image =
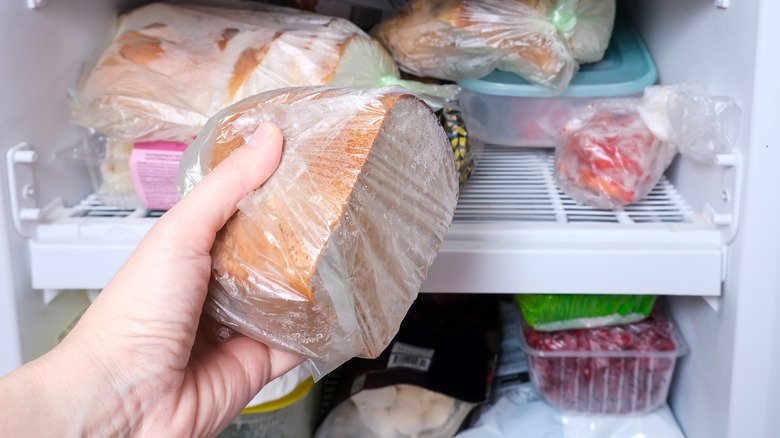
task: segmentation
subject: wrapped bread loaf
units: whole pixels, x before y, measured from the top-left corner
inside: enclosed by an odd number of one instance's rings
[[[452,80],[470,79],[485,76],[496,68],[516,73],[531,82],[545,87],[557,94],[564,90],[579,67],[578,61],[593,62],[601,59],[610,39],[615,13],[615,0],[411,0],[405,7],[372,29],[372,34],[385,45],[402,68],[412,74]]]
[[[73,121],[116,140],[107,142],[107,147],[130,142],[171,141],[190,143],[210,117],[226,106],[251,95],[284,87],[323,85],[368,88],[399,84],[430,100],[453,98],[457,93],[457,86],[430,85],[401,80],[396,64],[382,46],[349,21],[291,9],[253,3],[250,10],[154,3],[135,10],[120,17],[111,41],[92,66],[84,70],[72,103]],[[104,181],[115,181],[112,175],[104,175]],[[117,155],[110,150],[106,155]]]
[[[421,100],[397,87],[363,90],[303,86],[263,93],[229,106],[212,118],[182,159],[179,178],[181,194],[188,192],[204,175],[246,141],[259,123],[270,120],[279,125],[286,139],[281,164],[267,183],[239,203],[239,210],[218,234],[212,250],[212,280],[206,311],[224,325],[275,347],[296,352],[311,359],[316,375],[323,375],[353,356],[375,358],[389,344],[418,291],[450,225],[457,200],[458,174],[450,145],[434,114]]]

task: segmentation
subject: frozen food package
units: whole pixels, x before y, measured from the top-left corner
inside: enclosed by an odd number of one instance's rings
[[[418,76],[454,80],[472,79],[484,76],[496,69],[512,72],[557,94],[564,90],[579,67],[578,61],[593,62],[600,60],[609,43],[615,15],[615,0],[412,0],[399,11],[373,28],[371,33],[385,45],[403,70]]]
[[[677,153],[676,144],[658,139],[646,125],[638,110],[640,99],[612,99],[597,101],[575,111],[563,128],[555,151],[555,175],[557,184],[563,191],[577,202],[598,208],[615,209],[638,201],[646,196],[657,183]]]
[[[451,224],[458,194],[458,175],[452,150],[444,132],[430,108],[418,98],[398,87],[364,90],[323,87],[296,87],[261,93],[226,108],[212,118],[182,158],[178,183],[182,197],[235,149],[245,144],[260,122],[273,121],[282,129],[285,139],[281,163],[271,179],[239,203],[238,211],[218,234],[212,250],[212,281],[205,311],[225,326],[270,345],[310,358],[316,379],[352,357],[376,358],[389,344],[417,293]]]
[[[687,352],[687,347],[661,305],[657,304],[647,318],[639,322],[605,327],[544,332],[535,330],[526,324],[521,324],[520,335],[521,346],[527,356],[531,380],[542,398],[561,412],[568,413],[611,415],[616,414],[636,414],[653,412],[665,403],[678,357]]]
[[[686,82],[676,85],[647,87],[638,110],[648,127],[659,139],[675,143],[682,155],[703,163],[713,164],[717,155],[731,153],[739,132],[741,109],[731,97],[710,95],[701,83],[693,82]]]
[[[459,180],[461,184],[467,182],[475,165],[475,157],[481,148],[481,143],[477,142],[479,146],[475,147],[475,142],[469,134],[466,124],[459,107],[455,102],[449,102],[444,107],[436,112],[437,117],[439,121],[444,129],[451,144],[456,161],[459,175]]]
[[[455,438],[512,438],[516,437],[543,438],[684,438],[682,433],[668,406],[664,405],[654,412],[634,416],[616,415],[569,414],[561,413],[542,399],[530,383],[527,359],[521,348],[520,333],[518,327],[521,322],[513,302],[501,300],[502,343],[489,401],[475,408],[466,427]]]
[[[476,404],[487,401],[498,339],[496,296],[455,296],[444,294],[423,294],[415,301],[395,338],[382,355],[374,360],[352,359],[346,363],[323,381],[333,399],[323,399],[322,406],[327,413],[314,438],[451,438],[460,428],[466,417]]]
[[[107,157],[127,152],[123,146],[162,141],[178,143],[182,150],[193,140],[210,116],[229,104],[258,93],[285,87],[323,85],[359,88],[372,88],[395,84],[407,87],[434,105],[456,97],[459,87],[452,85],[425,84],[402,79],[392,58],[381,45],[348,20],[256,3],[243,3],[240,9],[179,4],[153,3],[119,16],[109,44],[87,63],[71,100],[72,122],[92,129],[109,138],[105,144]],[[103,171],[103,183],[107,185],[106,192],[128,194],[132,181],[128,172],[122,179]],[[158,174],[146,181],[169,181]],[[170,147],[155,148],[155,159],[159,151],[170,152]],[[136,183],[135,188],[143,200],[143,192]],[[143,166],[149,157],[145,156],[138,160]],[[148,168],[159,165],[154,161]],[[171,190],[175,195],[175,182]]]
[[[657,298],[657,295],[614,295],[592,294],[516,294],[515,299],[526,323],[534,329],[540,331],[549,331],[580,328],[590,328],[630,323],[640,321],[648,316]]]

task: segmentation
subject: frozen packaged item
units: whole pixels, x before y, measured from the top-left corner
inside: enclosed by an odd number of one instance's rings
[[[106,156],[123,155],[128,145],[140,142],[162,141],[189,144],[210,117],[225,106],[257,93],[285,87],[320,85],[367,88],[396,84],[408,87],[431,102],[454,98],[459,88],[453,85],[429,85],[401,79],[397,66],[382,46],[348,20],[267,5],[245,3],[238,9],[188,5],[153,3],[120,16],[108,46],[85,67],[71,102],[73,123],[91,128],[108,138]],[[120,161],[102,169],[104,192],[132,195],[132,182],[126,173],[111,173],[112,168],[121,169],[126,165]],[[162,190],[174,191],[176,187],[161,177]]]
[[[516,294],[515,299],[526,323],[534,329],[541,331],[549,331],[580,328],[590,328],[636,322],[646,318],[652,309],[657,297],[656,295],[613,295],[591,294]]]
[[[390,346],[379,358],[373,360],[353,359],[337,370],[332,400],[322,400],[327,415],[317,431],[315,438],[406,438],[411,437],[448,438],[453,436],[475,404],[484,402],[488,395],[498,335],[496,324],[497,303],[494,296],[455,296],[443,294],[423,294],[415,302]]]
[[[339,405],[326,419],[317,430],[315,438],[452,438],[474,405],[418,386],[402,384],[358,392],[349,400]]]
[[[238,211],[217,235],[212,251],[212,281],[205,311],[224,325],[274,347],[298,353],[311,360],[316,379],[354,356],[376,358],[391,341],[422,283],[449,228],[457,200],[458,176],[451,146],[432,111],[421,100],[398,87],[364,90],[323,87],[296,87],[263,93],[236,103],[214,116],[182,158],[179,177],[180,194],[185,195],[200,179],[246,141],[261,122],[274,121],[286,137],[280,166],[265,184],[239,203]]]
[[[465,183],[469,178],[473,169],[475,161],[475,154],[474,147],[465,123],[458,106],[451,102],[436,112],[437,117],[445,131],[452,146],[456,161],[459,175],[459,180],[461,184]]]
[[[550,96],[549,92],[510,72],[496,70],[484,77],[457,81],[462,88],[459,100],[472,138],[491,144],[526,147],[555,147],[560,132],[573,110],[589,105],[595,98],[614,97],[640,97],[645,89],[657,81],[657,71],[648,50],[634,27],[624,14],[617,14],[611,39],[601,62],[582,65],[565,90],[559,96]]]
[[[495,69],[510,71],[557,94],[564,90],[579,67],[578,56],[582,61],[591,62],[599,60],[608,46],[615,14],[615,0],[412,0],[402,9],[376,26],[372,32],[388,49],[402,69],[418,76],[454,80],[478,78],[486,75]],[[579,27],[580,19],[585,25]]]
[[[661,141],[647,127],[638,111],[640,99],[616,99],[597,101],[588,106],[575,111],[564,127],[556,149],[555,160],[555,176],[558,186],[568,195],[579,203],[599,208],[612,209],[636,202],[646,196],[656,184],[677,153],[677,147],[673,143]]]
[[[531,380],[544,400],[565,413],[614,414],[650,413],[665,403],[677,358],[687,352],[687,347],[671,321],[660,306],[656,306],[647,319],[636,323],[589,329],[579,329],[548,332],[535,331],[526,324],[521,325],[521,347],[527,355]]]
[[[677,85],[648,87],[645,91],[641,104],[638,109],[645,123],[657,138],[676,144],[681,154],[697,161],[710,164],[715,162],[717,155],[731,153],[739,131],[741,109],[731,97],[710,95],[702,84],[694,82],[687,82]]]

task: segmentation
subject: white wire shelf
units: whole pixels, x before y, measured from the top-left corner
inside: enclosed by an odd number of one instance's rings
[[[553,174],[554,156],[551,150],[529,149],[511,149],[487,146],[469,182],[462,188],[455,218],[457,222],[499,222],[503,221],[520,222],[534,221],[563,223],[576,222],[615,223],[627,224],[636,223],[677,223],[692,222],[694,212],[664,177],[645,199],[616,211],[596,209],[578,204],[556,187]]]
[[[519,149],[487,146],[471,178],[462,188],[452,227],[422,287],[423,292],[662,294],[715,296],[720,294],[722,256],[720,231],[693,211],[668,180],[663,179],[646,198],[619,211],[600,210],[578,205],[555,186],[553,176],[554,153],[548,149]],[[100,289],[107,283],[162,212],[114,208],[103,204],[93,194],[71,209],[72,216],[38,226],[38,237],[30,242],[33,287],[43,289]]]

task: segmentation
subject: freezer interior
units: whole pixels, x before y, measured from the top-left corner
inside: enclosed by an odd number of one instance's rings
[[[668,401],[683,431],[690,437],[741,436],[770,436],[772,413],[780,408],[770,389],[780,387],[776,370],[780,363],[780,330],[774,316],[780,308],[778,273],[780,233],[773,218],[777,217],[778,203],[769,201],[778,182],[776,142],[770,131],[780,92],[769,71],[778,72],[778,55],[771,45],[780,37],[770,18],[780,12],[774,1],[675,0],[625,1],[619,3],[626,9],[653,57],[661,85],[700,80],[711,93],[732,96],[743,109],[737,148],[717,163],[704,164],[677,157],[649,201],[615,214],[577,208],[561,198],[552,181],[551,153],[541,149],[512,150],[488,147],[473,179],[464,189],[452,229],[423,287],[423,292],[482,293],[597,293],[666,295],[690,352],[680,360]],[[0,73],[0,130],[6,162],[0,193],[3,198],[0,311],[0,376],[50,349],[63,331],[89,303],[89,296],[105,284],[160,213],[116,210],[96,202],[88,172],[72,151],[84,140],[84,130],[69,123],[68,91],[73,88],[83,61],[105,42],[117,13],[145,3],[116,0],[11,0],[0,5],[0,58],[6,62]],[[508,205],[509,193],[526,191],[528,179],[541,191],[524,203]]]

